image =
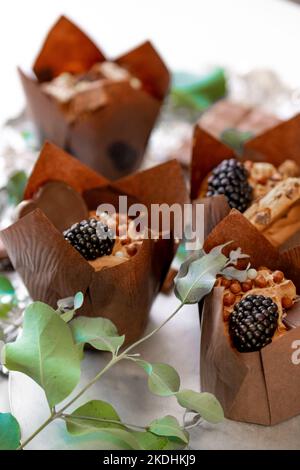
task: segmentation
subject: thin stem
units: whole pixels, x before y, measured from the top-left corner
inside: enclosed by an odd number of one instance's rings
[[[142,430],[146,430],[147,428],[146,427],[128,423],[121,422],[116,420],[103,419],[94,417],[69,415],[70,414],[63,414],[62,413],[61,418],[67,421],[69,417],[72,420],[79,420],[77,421],[84,420],[93,421],[101,423],[106,423],[115,424],[128,427]]]
[[[171,315],[159,326],[153,330],[148,334],[127,348],[121,355],[122,356],[127,355],[127,353],[145,341],[149,339],[161,329],[177,314],[179,310],[183,307],[184,303],[181,303]]]
[[[37,435],[53,421],[56,417],[56,415],[52,414],[50,416],[37,430],[19,446],[17,450],[21,450],[34,439]]]
[[[63,406],[63,408],[56,413],[57,417],[60,417],[67,408],[68,408],[76,401],[93,385],[99,380],[102,375],[116,363],[123,358],[120,357],[122,356],[114,356],[102,370],[85,386],[84,386],[78,394],[74,396],[74,398],[70,400],[67,404]]]

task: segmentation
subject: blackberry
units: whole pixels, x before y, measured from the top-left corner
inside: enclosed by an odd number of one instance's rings
[[[234,345],[239,352],[249,352],[258,351],[271,342],[278,323],[278,306],[270,297],[266,297],[262,295],[248,295],[235,305],[233,311],[230,316],[229,323],[229,333]]]
[[[94,260],[105,255],[111,254],[114,244],[114,235],[112,230],[104,223],[92,217],[91,219],[82,221],[73,225],[71,228],[63,232],[64,238],[87,260]]]
[[[242,162],[232,158],[228,160],[224,160],[213,170],[211,175],[208,180],[208,187],[207,196],[211,196],[221,194],[225,195],[231,208],[235,208],[242,212],[244,212],[250,204],[252,197],[252,188],[248,182],[248,172]]]

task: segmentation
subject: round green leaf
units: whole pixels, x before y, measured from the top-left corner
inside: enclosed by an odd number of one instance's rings
[[[127,430],[121,429],[114,429],[110,428],[105,430],[101,430],[99,433],[99,438],[104,441],[111,442],[119,447],[119,449],[130,450],[141,450],[141,448],[138,441],[135,437],[133,432]],[[109,451],[109,446],[108,449]]]
[[[74,309],[77,310],[81,308],[84,302],[84,296],[82,292],[77,292],[74,298]]]
[[[188,410],[193,411],[200,414],[203,419],[207,421],[212,423],[216,423],[221,422],[224,418],[224,413],[221,405],[214,395],[206,392],[197,392],[190,390],[180,390],[176,395],[177,400],[180,405]]]
[[[0,450],[15,450],[19,447],[20,443],[21,436],[20,427],[16,419],[9,413],[0,413]]]
[[[106,402],[101,400],[92,400],[75,410],[71,415],[66,418],[67,429],[70,434],[77,435],[86,434],[107,428],[124,429],[119,416],[113,407],[113,406]],[[106,420],[119,422],[120,424],[108,422]]]
[[[149,431],[132,431],[131,433],[135,438],[138,442],[142,450],[179,450],[184,448],[187,446],[182,441],[176,438],[171,437],[159,436],[154,434]]]
[[[88,343],[96,349],[100,350],[113,352],[117,351],[124,342],[125,336],[119,336],[117,329],[113,323],[109,319],[98,317],[100,318],[91,318],[82,316],[74,319],[70,324],[74,339],[77,344],[84,343]]]
[[[0,276],[0,295],[8,295],[12,296],[15,295],[15,290],[12,284],[9,279],[4,276]]]
[[[151,432],[160,436],[175,437],[181,440],[188,445],[189,440],[189,436],[187,432],[182,429],[177,419],[173,416],[167,415],[167,416],[155,420],[150,423],[149,429]]]
[[[175,280],[175,294],[183,303],[188,304],[198,303],[201,299],[211,291],[216,281],[216,276],[225,266],[228,259],[221,253],[224,246],[216,247],[209,253],[205,254],[202,252],[193,255],[181,265],[179,272]]]
[[[22,335],[13,343],[7,344],[4,350],[5,366],[10,370],[19,371],[29,376],[43,388],[47,398],[50,407],[52,407],[66,398],[73,390],[78,383],[80,378],[80,358],[69,327],[52,308],[45,304],[40,302],[35,302],[25,309],[25,311]]]
[[[152,364],[152,369],[150,374],[148,378],[148,386],[151,392],[154,394],[162,396],[171,396],[179,390],[180,386],[180,378],[176,370],[171,366],[166,364],[160,363]]]

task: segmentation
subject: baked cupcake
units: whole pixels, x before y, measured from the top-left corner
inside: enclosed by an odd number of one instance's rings
[[[102,52],[80,29],[66,18],[62,16],[49,32],[41,50],[33,66],[34,77],[28,76],[20,70],[20,74],[31,115],[39,131],[41,140],[48,139],[75,155],[83,162],[111,179],[115,179],[135,171],[141,164],[148,139],[169,86],[169,73],[164,63],[151,44],[147,42],[114,60],[107,59]]]
[[[300,116],[277,126],[259,137],[262,147],[268,150],[267,154],[256,152],[255,154],[247,150],[254,141],[250,141],[245,144],[244,158],[236,157],[231,149],[204,131],[198,126],[195,131],[192,172],[191,192],[194,199],[219,195],[224,195],[230,207],[238,210],[243,213],[268,240],[275,246],[283,246],[300,231],[299,213],[300,195],[299,187],[300,183],[300,145],[293,135],[300,130]],[[287,141],[289,135],[290,144],[282,155],[279,162],[277,147],[278,140]],[[246,159],[247,156],[254,159]],[[269,146],[265,143],[269,141]]]
[[[180,166],[175,160],[125,178],[113,183],[82,164],[52,144],[46,144],[43,149],[30,177],[25,192],[25,199],[18,208],[16,222],[1,233],[1,238],[7,250],[13,265],[22,278],[32,298],[43,301],[54,307],[59,299],[74,295],[78,290],[85,294],[85,302],[78,314],[90,316],[102,316],[111,319],[117,326],[120,334],[126,334],[126,342],[134,342],[142,333],[146,325],[151,305],[165,278],[178,245],[171,231],[169,238],[163,239],[159,236],[155,240],[147,228],[140,233],[134,219],[118,209],[119,196],[127,196],[128,206],[138,202],[150,209],[151,204],[184,204],[187,199],[186,188]],[[117,209],[113,214],[97,210],[103,203],[111,205]],[[161,181],[168,181],[169,185],[161,185]]]

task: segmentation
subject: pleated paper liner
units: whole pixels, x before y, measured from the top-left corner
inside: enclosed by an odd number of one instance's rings
[[[63,226],[66,209],[60,204],[60,198],[53,195],[47,203],[43,200],[43,213],[39,207],[39,197],[46,183],[66,185],[70,192],[77,193],[72,205],[70,195],[68,212],[69,220],[79,209],[74,206],[79,194],[89,210],[94,210],[100,203],[115,202],[119,194],[129,195],[129,201],[138,201],[149,207],[151,203],[182,204],[187,201],[187,193],[180,166],[175,160],[112,183],[94,172],[66,153],[51,144],[46,144],[31,175],[25,192],[26,198],[33,198],[35,207],[33,211],[26,214],[10,227],[0,233],[13,265],[20,275],[34,300],[41,300],[55,307],[58,299],[74,295],[78,291],[85,293],[85,303],[79,314],[91,316],[102,316],[111,319],[118,327],[120,334],[125,334],[127,343],[134,342],[142,333],[146,325],[151,305],[166,276],[177,247],[174,238],[154,240],[150,238],[144,240],[137,254],[124,263],[95,272],[89,263],[72,247],[65,241],[61,232]],[[54,225],[49,216],[54,207],[62,218]]]
[[[226,417],[234,420],[267,425],[275,424],[300,414],[300,365],[296,365],[292,359],[296,340],[300,339],[300,327],[289,330],[270,344],[257,352],[247,353],[240,353],[232,347],[223,318],[223,288],[213,288],[213,292],[205,299],[202,315],[201,336],[201,389],[215,394],[224,407]],[[295,284],[299,293],[300,287],[300,247],[281,254],[236,210],[232,210],[213,230],[206,240],[205,245],[206,252],[215,246],[233,240],[232,244],[224,249],[224,253],[239,246],[242,251],[250,256],[251,265],[257,268],[262,265],[274,270],[278,269],[283,271],[287,279],[291,279]]]
[[[88,71],[93,64],[107,60],[105,56],[91,40],[75,25],[65,17],[61,17],[49,32],[41,51],[33,67],[35,77],[29,76],[20,70],[20,76],[26,96],[29,110],[40,134],[41,139],[48,139],[76,156],[83,162],[112,179],[116,179],[134,171],[140,166],[148,139],[159,112],[163,100],[168,90],[170,77],[166,66],[150,42],[146,42],[113,61],[124,68],[141,81],[141,88],[135,89],[125,82],[120,83],[114,82],[104,87],[101,107],[92,112],[87,112],[70,123],[58,103],[43,92],[40,85],[45,81],[49,81],[65,72],[80,74]]]
[[[300,166],[300,113],[294,117],[273,127],[262,134],[248,141],[244,145],[244,149],[243,154],[240,158],[247,160],[268,162],[278,166],[286,159],[294,159]],[[208,133],[198,125],[196,125],[194,133],[191,175],[191,196],[193,200],[198,197],[201,186],[208,174],[220,163],[225,159],[235,157],[234,151],[217,139]]]

